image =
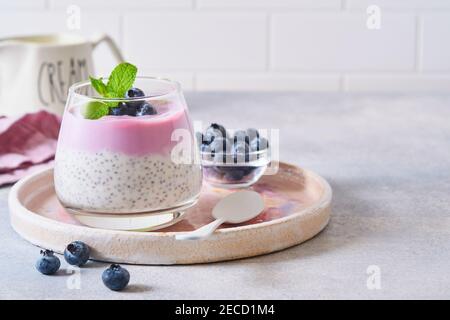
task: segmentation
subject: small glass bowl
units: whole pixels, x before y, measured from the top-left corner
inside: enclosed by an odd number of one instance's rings
[[[204,180],[211,185],[215,187],[228,189],[249,187],[258,181],[264,173],[270,161],[270,149],[259,150],[261,151],[250,152],[247,157],[236,158],[232,153],[221,153],[220,158],[211,154],[210,152],[201,152],[201,156]]]

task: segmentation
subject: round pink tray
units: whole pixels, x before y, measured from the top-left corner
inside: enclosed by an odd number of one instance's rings
[[[96,229],[82,225],[63,209],[56,197],[53,182],[53,171],[50,169],[27,177],[18,182],[11,190],[9,200],[11,223],[13,227],[22,237],[35,245],[62,253],[67,244],[75,240],[85,241],[92,249],[92,259],[121,263],[144,264],[180,264],[203,263],[242,258],[274,252],[300,243],[309,239],[321,231],[329,222],[332,192],[328,183],[321,177],[309,171],[284,163],[280,163],[278,174],[264,176],[252,188],[263,196],[266,208],[259,216],[248,222],[238,225],[224,225],[207,239],[188,241],[175,240],[175,234],[196,229],[212,221],[210,213],[215,203],[233,190],[214,189],[205,184],[198,204],[186,212],[183,220],[167,228],[152,232],[138,232]]]

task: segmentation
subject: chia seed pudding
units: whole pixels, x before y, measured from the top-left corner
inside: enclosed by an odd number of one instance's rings
[[[55,162],[54,179],[57,196],[63,206],[84,211],[107,213],[133,213],[165,210],[195,203],[200,192],[202,181],[201,165],[195,161],[196,148],[192,147],[192,156],[189,162],[177,163],[172,160],[171,152],[178,142],[172,139],[173,130],[183,129],[194,142],[191,124],[188,117],[186,107],[181,103],[151,102],[158,114],[138,117],[124,116],[105,116],[97,120],[88,120],[79,115],[76,107],[65,111],[61,128]]]
[[[67,206],[84,210],[115,212],[137,212],[168,208],[184,204],[197,197],[201,186],[202,177],[200,168],[195,166],[174,163],[165,157],[157,155],[151,155],[136,157],[106,151],[93,153],[89,153],[67,149],[58,150],[54,177],[55,185],[60,201]]]

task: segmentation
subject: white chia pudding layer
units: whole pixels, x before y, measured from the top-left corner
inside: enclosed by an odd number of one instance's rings
[[[197,164],[176,164],[170,160],[170,156],[164,157],[159,155],[132,156],[107,151],[94,153],[64,149],[58,149],[56,156],[54,175],[55,188],[59,199],[65,206],[88,211],[123,213],[140,212],[171,208],[189,203],[197,198],[201,188],[202,178],[201,166]]]

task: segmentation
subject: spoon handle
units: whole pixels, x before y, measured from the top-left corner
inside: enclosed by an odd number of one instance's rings
[[[190,232],[182,234],[176,235],[175,238],[177,240],[195,240],[208,237],[209,236],[225,221],[222,219],[216,219],[210,223],[200,228]]]

